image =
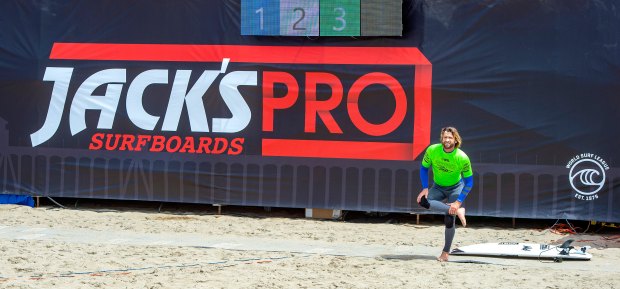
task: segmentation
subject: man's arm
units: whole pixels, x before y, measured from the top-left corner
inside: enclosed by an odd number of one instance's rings
[[[428,198],[428,187],[429,169],[430,168],[426,167],[422,164],[420,167],[420,177],[422,186],[422,190],[419,194],[417,198],[417,203],[420,203],[423,196]]]
[[[464,201],[468,194],[471,190],[473,186],[473,175],[465,178],[464,179],[464,187],[459,195],[457,199],[458,202],[461,203]]]
[[[458,197],[456,201],[450,204],[449,213],[449,214],[454,215],[461,206],[461,205],[471,190],[473,186],[473,175],[468,177],[464,178],[464,187]]]
[[[423,190],[428,188],[429,168],[427,167],[423,167],[425,166],[421,165],[420,170],[420,177]]]
[[[469,159],[465,154],[464,157],[464,163],[461,172],[464,179],[464,187],[461,192],[457,199],[458,202],[461,203],[463,202],[473,187],[473,171],[470,160]]]

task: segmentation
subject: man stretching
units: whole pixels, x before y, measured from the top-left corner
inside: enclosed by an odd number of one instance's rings
[[[462,140],[456,128],[452,127],[446,127],[441,129],[440,139],[441,143],[432,145],[427,148],[421,165],[420,174],[423,188],[417,197],[417,201],[419,205],[427,209],[445,214],[445,243],[441,254],[437,259],[440,261],[448,261],[450,248],[455,235],[455,215],[458,216],[463,226],[466,227],[465,209],[460,206],[473,186],[473,174],[470,161],[467,155],[458,148],[462,145]],[[428,186],[428,173],[430,167],[432,167],[434,184],[429,191]],[[447,199],[447,203],[443,202]]]

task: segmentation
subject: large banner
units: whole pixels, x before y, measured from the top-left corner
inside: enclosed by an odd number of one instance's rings
[[[279,8],[295,11],[287,28],[268,32],[271,36],[258,35],[264,24],[261,17],[242,33],[243,15],[272,15],[261,7],[243,12],[241,0],[127,1],[27,1],[9,0],[0,2],[0,187],[1,193],[67,197],[393,212],[420,211],[415,200],[421,189],[420,162],[426,146],[438,142],[440,129],[447,125],[458,127],[474,170],[474,188],[465,202],[469,215],[529,218],[558,218],[620,222],[620,184],[618,119],[620,103],[620,30],[615,1],[456,1],[402,1],[402,37],[392,24],[384,30],[396,36],[364,36],[380,34],[382,22],[365,22],[366,16],[347,22],[345,7],[371,7],[363,1],[330,1],[335,19],[304,31],[301,20],[324,2],[297,7],[294,0]],[[362,28],[344,29],[346,23],[356,23]],[[362,36],[343,36],[345,32]]]

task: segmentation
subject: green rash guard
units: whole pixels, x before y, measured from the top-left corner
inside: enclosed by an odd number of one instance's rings
[[[467,155],[461,150],[457,148],[449,153],[444,152],[442,144],[435,144],[428,147],[423,158],[422,166],[426,168],[432,167],[434,183],[440,186],[451,186],[457,184],[462,178],[467,178],[473,175],[470,161]]]

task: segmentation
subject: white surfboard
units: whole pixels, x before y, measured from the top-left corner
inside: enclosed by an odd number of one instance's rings
[[[490,243],[478,244],[460,247],[452,250],[451,255],[472,255],[479,256],[502,257],[529,258],[561,259],[582,260],[590,260],[592,255],[586,252],[589,246],[577,248],[569,245],[573,240],[569,240],[560,246],[553,245],[529,243],[510,242]]]

